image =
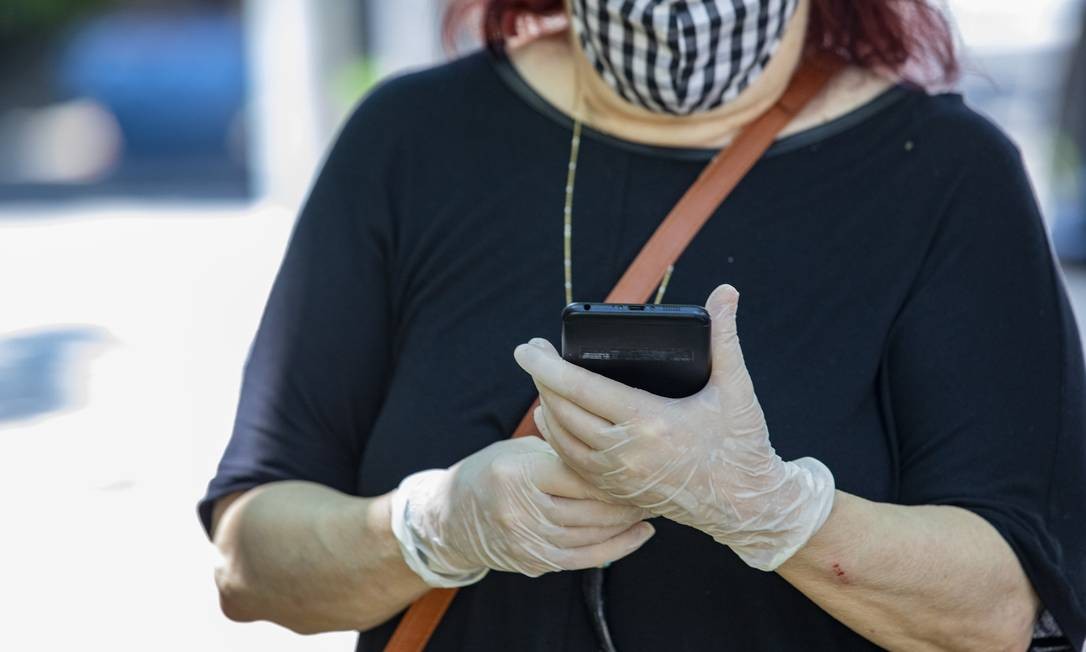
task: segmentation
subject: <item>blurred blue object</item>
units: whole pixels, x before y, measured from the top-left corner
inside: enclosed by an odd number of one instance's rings
[[[109,338],[100,328],[72,326],[49,329],[15,337],[0,338],[0,423],[36,417],[68,407],[72,399],[68,386],[75,380],[71,372],[74,350],[78,345],[101,342]]]
[[[1078,181],[1074,185],[1077,189],[1077,193],[1062,199],[1056,203],[1052,234],[1053,244],[1061,262],[1078,265],[1086,265],[1086,168],[1080,168],[1077,173]]]
[[[181,12],[154,12],[145,9],[120,11],[91,19],[73,31],[58,56],[56,77],[62,99],[88,98],[102,105],[116,118],[123,140],[122,164],[115,174],[118,181],[128,178],[134,185],[190,178],[191,182],[245,178],[242,123],[246,96],[246,81],[243,32],[239,16],[231,11],[197,10]]]
[[[1057,206],[1053,231],[1053,239],[1056,251],[1063,262],[1086,266],[1086,3],[1081,8],[1080,26],[1077,41],[1066,63],[1067,69],[1057,140],[1059,151],[1058,156],[1071,169],[1064,172],[1070,177],[1068,185],[1069,191],[1063,193]]]

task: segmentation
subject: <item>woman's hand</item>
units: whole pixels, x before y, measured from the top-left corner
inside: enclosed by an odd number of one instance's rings
[[[411,547],[417,549],[429,572],[451,580],[449,584],[431,582],[434,586],[463,584],[479,578],[488,569],[516,572],[535,577],[547,572],[591,568],[622,558],[642,545],[655,532],[650,524],[641,521],[650,515],[638,507],[607,503],[608,497],[567,468],[547,443],[533,436],[494,443],[446,470],[425,471],[405,478],[393,501],[393,511],[403,510],[402,522],[394,512],[393,526],[409,564],[413,563]]]
[[[706,307],[712,318],[712,374],[708,385],[695,395],[681,399],[668,399],[629,387],[565,362],[548,342],[538,339],[516,348],[515,359],[533,378],[540,392],[542,407],[536,411],[536,422],[548,443],[577,474],[615,499],[704,531],[733,549],[748,565],[765,570],[773,570],[803,546],[829,515],[834,497],[834,477],[824,465],[810,457],[786,463],[776,454],[770,442],[766,423],[743,360],[736,329],[737,292],[730,286],[720,286],[711,294]]]

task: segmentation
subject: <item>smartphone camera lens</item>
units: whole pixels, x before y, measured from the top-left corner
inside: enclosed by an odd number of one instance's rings
[[[591,309],[591,305],[586,303],[587,304],[583,304],[583,309],[586,311],[590,311]]]

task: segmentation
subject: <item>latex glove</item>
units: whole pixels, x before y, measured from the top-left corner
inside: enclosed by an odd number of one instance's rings
[[[782,461],[771,445],[767,426],[742,356],[736,328],[737,291],[728,285],[716,288],[705,305],[712,319],[712,376],[706,387],[693,396],[680,399],[663,398],[611,380],[564,361],[549,343],[539,338],[516,348],[514,355],[521,367],[534,377],[543,403],[535,419],[545,438],[569,466],[591,484],[620,500],[705,532],[730,547],[750,566],[772,571],[802,547],[830,514],[834,496],[833,474],[815,458]]]
[[[650,515],[639,507],[603,502],[607,497],[571,471],[544,440],[531,436],[494,443],[449,468],[426,471],[406,477],[393,496],[393,529],[410,566],[432,586],[458,586],[480,579],[487,569],[516,572],[535,577],[547,572],[597,567],[630,554],[655,533],[651,525],[641,520]],[[420,560],[426,568],[416,567]]]

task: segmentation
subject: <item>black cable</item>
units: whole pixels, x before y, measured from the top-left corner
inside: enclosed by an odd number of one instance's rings
[[[604,590],[605,568],[592,568],[584,571],[582,585],[585,603],[588,610],[599,647],[600,652],[617,652],[612,639],[607,622],[604,598]]]

